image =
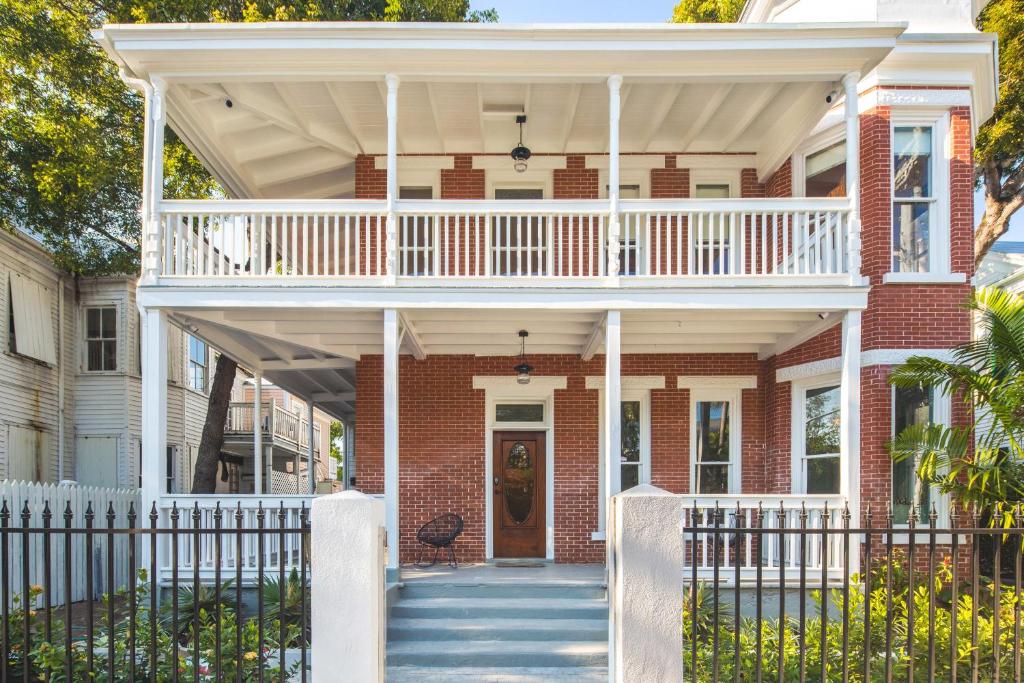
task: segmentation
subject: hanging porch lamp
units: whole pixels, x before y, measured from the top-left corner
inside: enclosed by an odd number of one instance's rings
[[[531,379],[530,374],[534,368],[526,362],[525,353],[525,341],[529,333],[525,330],[521,330],[517,333],[521,340],[521,352],[519,356],[519,363],[513,369],[516,373],[517,383],[521,385],[529,384]]]
[[[516,122],[519,126],[519,142],[517,146],[512,149],[510,155],[514,163],[515,172],[522,173],[527,170],[527,163],[532,154],[530,149],[523,144],[523,126],[527,120],[526,115],[516,115]]]

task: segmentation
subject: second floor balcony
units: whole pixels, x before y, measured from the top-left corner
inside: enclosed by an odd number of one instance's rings
[[[706,286],[712,284],[840,285],[851,283],[850,252],[859,249],[848,200],[840,198],[665,200],[621,200],[615,213],[609,200],[428,200],[395,202],[391,215],[394,237],[389,243],[389,204],[384,200],[224,201],[165,201],[160,211],[160,278],[169,284],[203,280],[234,284],[320,284],[423,286],[511,285],[628,286],[632,283]]]

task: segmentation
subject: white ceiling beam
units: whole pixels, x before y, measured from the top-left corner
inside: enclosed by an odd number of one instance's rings
[[[764,360],[773,356],[784,353],[809,340],[841,322],[842,315],[823,313],[824,317],[802,327],[797,331],[780,339],[773,344],[762,347],[758,354],[759,360]]]
[[[416,329],[404,314],[399,312],[398,317],[402,332],[403,340],[410,352],[416,360],[424,360],[427,355],[426,348],[416,330]]]
[[[189,316],[182,316],[182,321],[187,325],[189,333],[193,333],[191,328],[196,328],[195,335],[202,339],[219,352],[224,354],[234,359],[250,369],[255,369],[260,367],[262,360],[250,350],[246,348],[242,343],[229,329]]]
[[[809,87],[807,92],[795,100],[790,108],[777,122],[769,134],[765,136],[766,143],[757,154],[757,170],[759,182],[764,182],[775,172],[806,138],[826,113],[830,105],[825,102],[824,86]],[[806,112],[803,118],[797,117],[791,113],[802,109]]]
[[[328,129],[320,123],[310,120],[302,111],[298,104],[300,98],[295,95],[288,83],[274,82],[275,91],[298,124],[308,135],[350,156],[355,156],[358,152],[359,146],[347,133],[340,140],[335,132]]]
[[[237,106],[294,134],[314,144],[350,156],[354,155],[351,149],[339,147],[335,142],[322,139],[303,129],[299,123],[294,120],[294,116],[287,107],[283,109],[264,98],[260,98],[260,102],[255,102],[250,87],[242,83],[224,83],[220,84],[233,106]]]
[[[315,402],[350,402],[356,400],[356,393],[348,391],[344,392],[321,391],[319,392],[315,392],[311,395],[311,399]]]
[[[339,86],[336,82],[326,82],[325,85],[329,95],[336,108],[344,126],[354,141],[358,151],[361,154],[365,153],[365,148],[362,144],[354,121],[354,117],[348,103],[348,101],[340,91]]]
[[[563,142],[562,149],[563,154],[568,151],[570,140],[576,117],[583,84],[578,83],[574,83],[568,87],[568,106],[567,115],[563,123],[562,138]]]
[[[753,123],[778,94],[783,87],[781,83],[767,84],[752,100],[746,103],[740,118],[728,136],[722,142],[720,146],[721,151],[726,151],[747,132]]]
[[[583,361],[587,361],[591,360],[604,340],[607,317],[605,313],[595,324],[580,351],[580,356]]]
[[[303,358],[299,359],[293,358],[289,360],[262,360],[261,365],[264,370],[277,370],[281,371],[294,370],[347,369],[351,369],[355,367],[355,361],[345,358]]]
[[[635,151],[646,152],[669,116],[683,89],[683,84],[679,83],[663,88],[658,102],[652,109],[649,116],[650,124],[647,132]]]
[[[438,103],[438,99],[434,93],[432,84],[426,81],[425,85],[427,101],[430,109],[436,133],[439,141],[442,154],[446,154],[449,148],[442,126],[442,115]]]
[[[681,152],[686,152],[693,142],[717,113],[732,91],[734,85],[729,83],[719,85],[709,98],[705,101],[699,112],[692,120],[691,124],[679,143],[678,147]]]

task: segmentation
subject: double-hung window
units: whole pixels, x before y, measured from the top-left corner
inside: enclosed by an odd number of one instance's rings
[[[841,433],[840,410],[840,388],[837,384],[828,386],[806,389],[803,398],[804,438],[802,459],[804,494],[839,494],[840,482],[840,437]]]
[[[533,214],[515,214],[514,212],[495,216],[491,241],[493,254],[492,273],[499,276],[536,276],[546,274],[547,240],[543,217]],[[495,200],[516,200],[525,202],[543,199],[543,190],[538,188],[497,188],[494,193]],[[580,224],[576,229],[583,230],[584,226]]]
[[[430,215],[402,215],[399,222],[398,231],[399,253],[399,269],[402,275],[409,276],[438,275],[435,266],[435,248],[434,221]],[[399,200],[429,200],[433,198],[433,187],[399,187]]]
[[[935,171],[934,136],[934,126],[896,126],[893,131],[893,201],[892,272],[929,272],[932,268],[932,229],[937,220],[937,197],[934,179]]]
[[[642,248],[645,226],[642,222],[642,215],[638,213],[624,215],[620,226],[619,245],[619,274],[626,276],[638,275],[644,273],[642,264],[644,256]],[[619,199],[640,199],[640,185],[619,185]],[[658,225],[653,225],[651,229],[658,229]]]
[[[85,310],[86,324],[85,344],[86,348],[86,370],[92,372],[117,370],[117,309],[113,306],[90,307]]]
[[[702,495],[730,494],[739,492],[739,461],[740,451],[739,414],[739,392],[700,391],[695,389],[691,393],[691,458],[692,492]]]
[[[189,334],[188,339],[188,384],[190,388],[196,391],[205,393],[207,388],[208,350],[207,345],[201,340]]]
[[[923,521],[927,519],[932,500],[930,489],[917,475],[918,462],[913,459],[905,459],[898,462],[894,461],[892,467],[892,493],[893,521],[897,524],[908,524],[912,509],[917,516],[917,521]],[[931,389],[919,388],[902,388],[898,387],[893,390],[893,412],[892,416],[893,436],[900,434],[905,428],[915,425],[935,422],[933,393]]]

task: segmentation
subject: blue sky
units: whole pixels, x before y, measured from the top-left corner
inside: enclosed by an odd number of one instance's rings
[[[594,0],[472,0],[471,5],[474,9],[495,8],[502,23],[583,22],[661,22],[669,19],[675,3],[671,0],[630,0],[626,1]],[[1009,231],[1003,240],[1024,241],[1024,210],[1015,215]],[[983,208],[983,196],[979,193],[976,198],[976,212],[979,216]]]

